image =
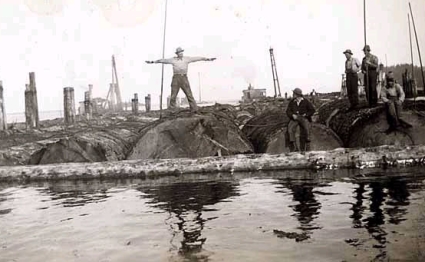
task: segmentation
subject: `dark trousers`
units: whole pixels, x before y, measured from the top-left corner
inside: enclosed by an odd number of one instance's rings
[[[376,106],[377,102],[377,74],[376,70],[369,70],[364,76],[364,80],[366,96],[367,100],[368,100],[369,106]]]
[[[308,119],[304,117],[300,116],[297,116],[299,117],[295,120],[293,120],[291,119],[288,124],[288,128],[289,140],[291,142],[295,142],[296,140],[296,135],[295,137],[297,127],[300,126],[301,130],[299,131],[303,132],[304,131],[305,132],[305,136],[306,142],[310,142],[310,128]]]
[[[358,75],[355,73],[347,73],[346,76],[346,81],[347,93],[351,108],[352,107],[354,107],[358,105],[358,100],[359,102],[358,95]]]
[[[388,97],[389,101],[386,104],[386,108],[387,120],[390,127],[391,128],[395,128],[400,125],[400,117],[402,110],[402,105],[400,101],[399,101],[397,97]]]
[[[187,76],[188,75],[182,75],[174,74],[172,80],[171,87],[170,108],[170,109],[174,109],[176,106],[176,99],[180,88],[182,89],[186,96],[191,110],[196,112],[197,108],[197,105],[191,91],[189,82]]]

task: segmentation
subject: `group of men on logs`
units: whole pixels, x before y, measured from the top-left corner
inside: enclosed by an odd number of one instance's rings
[[[389,71],[385,76],[382,63],[378,65],[378,58],[370,52],[371,50],[370,45],[365,45],[363,51],[365,55],[361,64],[358,59],[353,57],[353,53],[349,48],[342,53],[346,56],[345,68],[347,93],[350,104],[349,110],[358,109],[359,102],[358,93],[358,74],[360,70],[364,75],[365,92],[367,101],[370,108],[376,107],[379,98],[384,102],[389,126],[386,132],[388,134],[400,128],[409,128],[413,126],[401,119],[402,105],[405,99],[405,94],[402,87],[395,81],[393,72]]]
[[[363,49],[365,56],[361,64],[358,59],[353,57],[353,52],[349,49],[343,52],[347,59],[345,63],[346,83],[347,91],[350,104],[349,110],[353,110],[358,108],[359,101],[358,94],[358,74],[360,70],[365,74],[365,87],[367,100],[370,107],[376,107],[379,97],[385,103],[389,126],[387,133],[397,130],[398,127],[404,127],[408,128],[412,126],[400,118],[400,114],[402,109],[402,104],[405,98],[405,93],[399,84],[395,82],[393,73],[389,71],[384,80],[384,75],[380,73],[379,66],[382,70],[383,65],[378,66],[378,58],[374,55],[370,53],[370,46],[366,45]],[[287,106],[286,113],[290,120],[288,124],[288,129],[289,145],[290,151],[300,151],[297,146],[295,134],[298,126],[304,134],[305,146],[301,151],[308,151],[310,148],[310,125],[315,109],[311,102],[303,96],[301,89],[295,88],[293,91],[293,98]],[[176,106],[176,100],[179,90],[182,89],[186,96],[192,112],[197,112],[198,108],[192,93],[187,75],[189,63],[201,61],[213,61],[217,58],[195,57],[182,56],[184,51],[180,46],[175,51],[176,56],[171,58],[145,62],[149,64],[157,63],[170,64],[173,66],[173,76],[171,84],[171,93],[169,109],[173,110]]]

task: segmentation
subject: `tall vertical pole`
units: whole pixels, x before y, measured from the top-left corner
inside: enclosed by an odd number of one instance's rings
[[[412,19],[413,26],[416,40],[418,51],[419,58],[421,69],[422,78],[423,84],[424,89],[425,87],[425,80],[423,67],[422,62],[420,51],[418,39],[416,29],[413,15],[410,2],[409,1],[409,6]],[[413,72],[412,73],[413,75]]]
[[[367,44],[367,40],[366,29],[366,0],[362,1],[364,2],[364,41],[365,45]]]
[[[413,77],[414,70],[413,57],[413,51],[412,44],[411,31],[410,20],[410,16],[408,12],[408,18],[409,32],[410,48],[411,55],[411,59],[412,75],[412,79]]]
[[[201,83],[200,76],[200,72],[198,72],[198,76],[199,86],[199,102],[201,102]]]
[[[365,46],[367,45],[367,41],[366,24],[366,0],[363,1],[364,7],[364,44]],[[366,63],[366,80],[364,84],[365,84],[365,93],[368,94],[369,82],[369,80],[368,67]]]
[[[165,3],[165,12],[164,23],[163,40],[163,44],[162,57],[164,60],[165,56],[165,46],[166,30],[167,14],[167,10],[168,0],[166,0]],[[161,82],[161,87],[160,104],[160,118],[162,118],[162,104],[163,92],[164,74],[164,64],[162,64]]]
[[[5,130],[7,129],[7,125],[5,109],[4,103],[3,90],[3,85],[1,79],[0,81],[0,130]]]
[[[114,84],[116,99],[118,111],[122,111],[123,108],[122,103],[122,99],[120,90],[119,83],[116,66],[116,63],[114,55],[112,55],[113,77],[114,76],[115,76],[115,80]]]
[[[385,67],[388,68],[387,58],[387,54],[385,54]]]

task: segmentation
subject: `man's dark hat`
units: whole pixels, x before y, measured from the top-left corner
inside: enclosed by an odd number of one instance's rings
[[[346,50],[342,53],[345,54],[347,53],[353,55],[352,51],[349,49]]]
[[[366,51],[371,51],[371,49],[369,45],[365,45],[363,49],[361,50]]]
[[[303,95],[302,92],[303,91],[299,88],[295,88],[293,91],[294,94],[301,96]]]

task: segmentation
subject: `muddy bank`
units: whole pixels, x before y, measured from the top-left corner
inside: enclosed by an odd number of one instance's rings
[[[186,159],[133,160],[90,163],[76,163],[30,166],[0,167],[0,181],[18,181],[72,179],[108,178],[116,178],[137,177],[142,178],[172,175],[203,173],[226,173],[277,170],[309,169],[314,170],[344,168],[355,168],[359,169],[381,167],[385,168],[407,166],[425,165],[425,146],[404,147],[390,146],[382,146],[373,148],[359,149],[337,149],[329,151],[311,151],[304,154],[294,153],[274,155],[262,154],[227,156],[229,157],[210,157],[194,159]]]

